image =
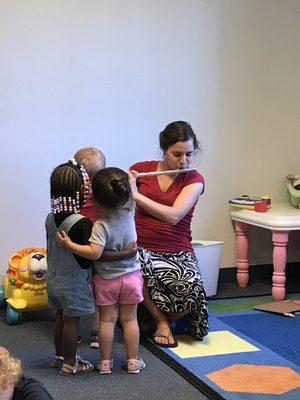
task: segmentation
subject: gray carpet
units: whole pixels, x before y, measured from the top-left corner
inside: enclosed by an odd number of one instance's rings
[[[125,349],[123,344],[121,331],[117,328],[113,355],[115,367],[111,375],[100,375],[95,372],[82,376],[63,377],[59,375],[57,370],[47,367],[54,353],[53,346],[53,337],[54,321],[52,315],[48,312],[35,312],[24,314],[22,323],[15,326],[8,326],[5,322],[5,312],[0,310],[0,344],[9,349],[13,354],[21,359],[26,375],[40,380],[49,390],[56,400],[82,399],[87,400],[107,400],[120,399],[124,400],[159,399],[169,400],[174,399],[183,400],[204,400],[208,398],[202,394],[173,370],[161,361],[150,352],[141,346],[140,354],[148,366],[138,375],[127,374],[124,368],[126,361]],[[84,341],[78,347],[79,354],[96,364],[98,360],[98,351],[89,348],[88,344],[89,334],[89,320],[83,319],[81,325],[81,333]]]
[[[141,346],[140,354],[148,366],[138,375],[130,375],[125,372],[124,368],[126,361],[125,351],[121,331],[117,329],[114,347],[114,361],[115,365],[113,373],[107,377],[94,372],[83,376],[61,377],[57,371],[48,367],[49,362],[54,355],[53,340],[54,320],[52,315],[49,311],[41,312],[24,313],[23,322],[15,326],[8,326],[5,322],[5,312],[0,309],[0,344],[9,349],[13,354],[21,359],[23,363],[25,374],[41,381],[49,390],[56,400],[68,400],[72,399],[85,400],[111,400],[115,399],[130,400],[152,399],[175,400],[204,400],[208,398],[150,352]],[[259,267],[252,269],[250,283],[247,288],[239,288],[234,277],[230,271],[224,271],[228,276],[222,276],[218,288],[217,298],[271,294],[271,284],[272,270]],[[98,362],[98,351],[90,349],[88,345],[89,335],[89,319],[83,319],[81,325],[81,333],[83,337],[83,343],[79,345],[78,351],[81,356],[85,357],[94,363]],[[300,281],[298,265],[293,267],[292,275],[287,277],[287,292],[299,292]],[[254,273],[256,269],[260,274]]]

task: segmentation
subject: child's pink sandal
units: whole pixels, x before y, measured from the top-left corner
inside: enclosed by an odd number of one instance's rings
[[[136,358],[138,359],[128,359],[127,362],[127,372],[133,374],[138,374],[141,370],[145,368],[146,366],[145,362],[140,358]]]
[[[101,374],[109,374],[113,371],[110,370],[113,368],[113,359],[109,359],[111,360],[100,360],[100,361],[96,368],[100,375]]]

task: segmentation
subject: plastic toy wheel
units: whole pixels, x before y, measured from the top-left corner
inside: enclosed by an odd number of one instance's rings
[[[5,308],[6,302],[4,296],[4,291],[3,286],[4,285],[0,284],[0,309],[1,309]]]
[[[18,323],[20,320],[20,313],[18,312],[12,307],[8,304],[6,312],[6,317],[8,325],[13,325],[18,324]]]

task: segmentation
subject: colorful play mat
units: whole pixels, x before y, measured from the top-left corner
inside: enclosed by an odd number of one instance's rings
[[[203,341],[196,341],[182,331],[175,335],[179,344],[177,348],[161,348],[153,344],[151,339],[145,339],[143,344],[188,380],[210,399],[247,400],[300,400],[300,314],[293,317],[289,317],[273,313],[253,310],[253,306],[273,300],[268,296],[237,299],[209,300],[210,320],[210,331]],[[291,299],[300,297],[291,295]],[[179,325],[176,330],[181,330]]]

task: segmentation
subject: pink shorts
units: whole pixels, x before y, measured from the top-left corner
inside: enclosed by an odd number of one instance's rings
[[[116,304],[137,304],[143,301],[143,279],[139,270],[132,272],[113,279],[105,279],[99,275],[95,275],[93,278],[95,301],[98,306],[106,306]]]

